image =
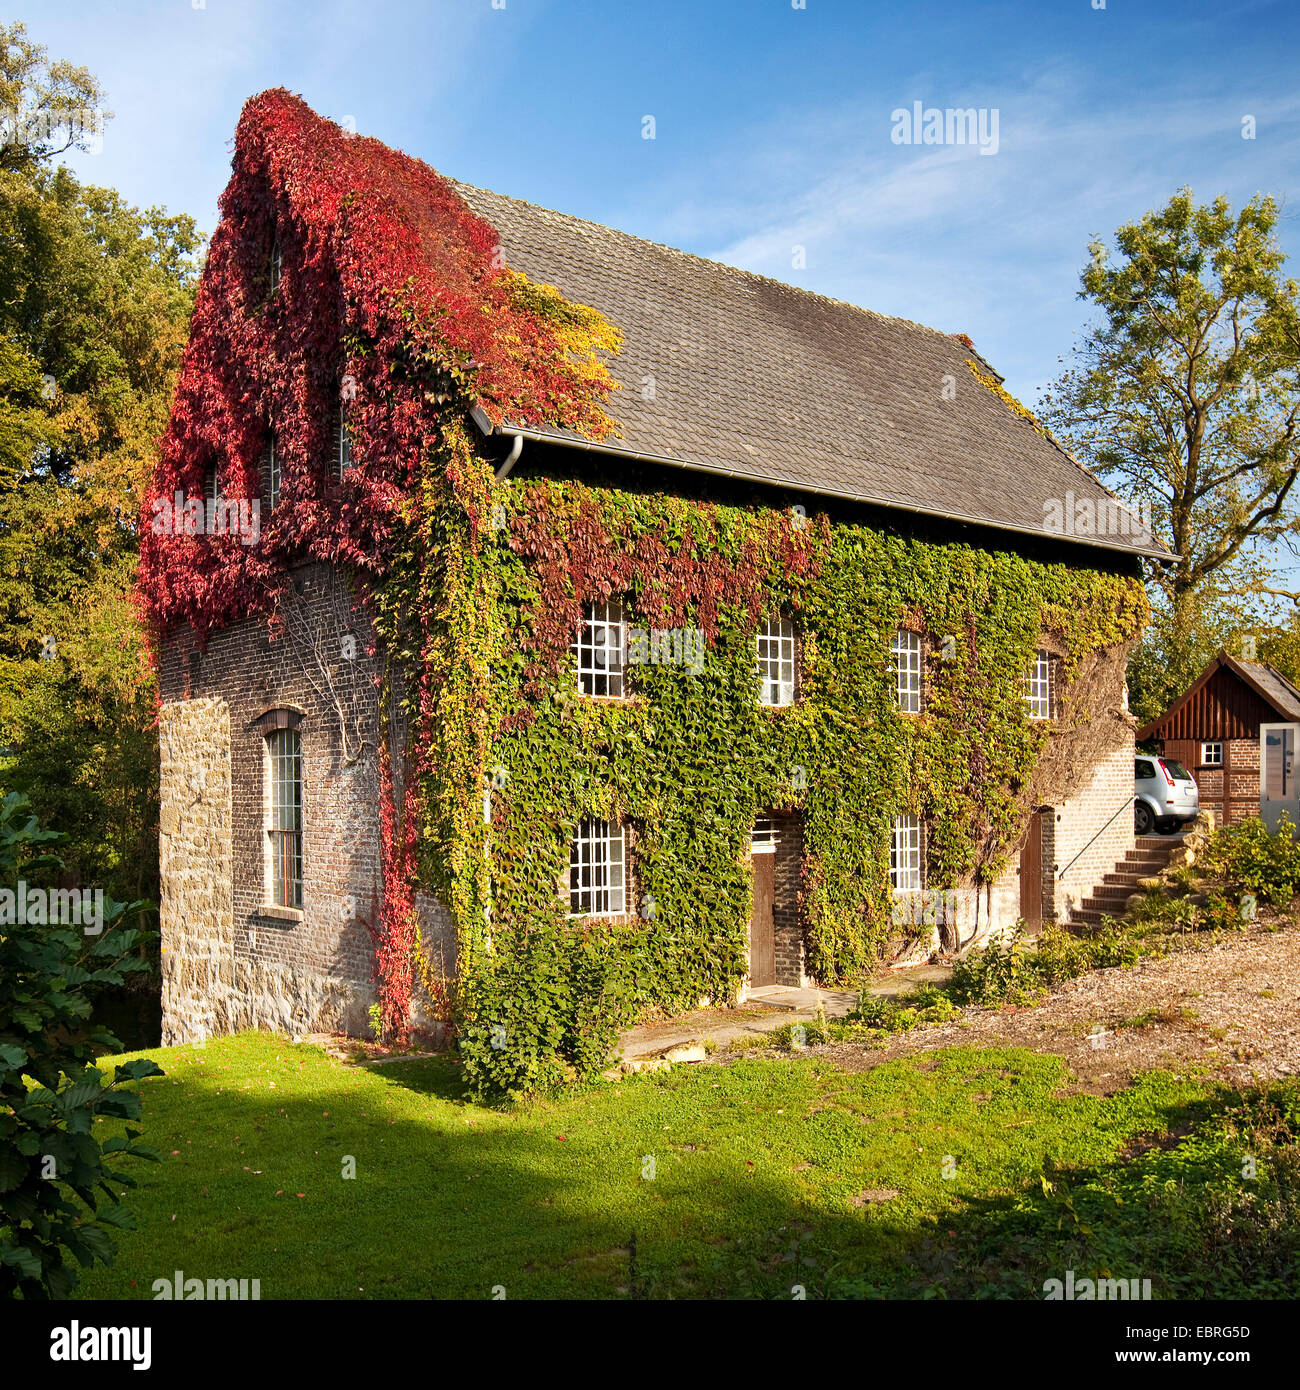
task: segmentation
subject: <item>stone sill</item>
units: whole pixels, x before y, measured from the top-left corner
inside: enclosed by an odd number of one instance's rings
[[[273,905],[265,905],[258,910],[258,915],[262,917],[294,922],[301,922],[304,918],[304,912],[299,909],[295,909]]]

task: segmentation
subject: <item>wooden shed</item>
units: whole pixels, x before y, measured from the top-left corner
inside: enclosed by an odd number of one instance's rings
[[[1297,795],[1295,755],[1300,732],[1300,689],[1269,665],[1239,660],[1221,650],[1186,692],[1160,716],[1137,731],[1138,744],[1154,740],[1159,746],[1161,755],[1181,762],[1197,780],[1202,807],[1213,810],[1219,823],[1232,823],[1260,813],[1273,825],[1282,809],[1288,809],[1294,821],[1300,818],[1300,799]]]

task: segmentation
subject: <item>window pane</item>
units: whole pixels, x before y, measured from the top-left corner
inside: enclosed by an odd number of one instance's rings
[[[580,688],[585,694],[617,698],[623,696],[623,675],[625,663],[623,610],[617,599],[602,603],[588,603],[578,636],[571,649],[575,655]]]
[[[783,618],[772,618],[759,628],[756,635],[756,669],[760,705],[781,706],[793,703],[795,687],[795,644],[793,623]]]
[[[922,886],[920,840],[920,823],[917,817],[905,816],[897,819],[893,824],[891,845],[890,872],[891,885],[896,892],[918,891]]]
[[[1051,681],[1052,661],[1051,654],[1044,649],[1038,649],[1024,682],[1024,695],[1028,712],[1031,718],[1046,719],[1051,718]]]
[[[338,436],[337,474],[338,480],[342,480],[344,472],[352,463],[352,433],[347,417],[346,407],[340,403],[339,412]]]
[[[621,825],[593,818],[586,818],[579,825],[571,842],[570,899],[570,915],[621,915],[625,909],[624,858],[623,830]]]
[[[269,507],[273,509],[278,504],[281,480],[280,473],[280,460],[276,450],[274,438],[268,442],[266,453],[268,476],[268,499]]]
[[[275,730],[268,737],[270,772],[270,823],[268,830],[271,841],[273,878],[271,900],[276,905],[297,908],[302,906],[302,797],[300,733],[296,730]]]
[[[897,708],[902,712],[920,713],[922,701],[922,640],[920,634],[906,629],[899,629],[895,633],[891,648],[891,658],[895,679],[895,695]]]

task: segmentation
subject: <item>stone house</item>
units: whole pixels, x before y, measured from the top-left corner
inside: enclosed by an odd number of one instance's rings
[[[246,108],[148,520],[184,488],[207,495],[197,528],[150,529],[147,584],[159,641],[164,1042],[251,1027],[364,1032],[386,940],[420,960],[411,1016],[430,1025],[472,951],[494,963],[542,917],[592,951],[601,931],[627,931],[633,1012],[849,978],[863,967],[954,951],[1017,922],[1085,914],[1092,891],[1132,847],[1134,723],[1126,708],[1125,657],[1143,622],[1140,560],[1164,553],[1142,533],[1058,525],[1062,509],[1114,511],[1112,498],[1015,403],[970,342],[439,176],[373,141],[347,137],[286,93],[265,93]],[[409,249],[453,277],[471,252],[418,229],[438,225],[484,227],[497,265],[597,312],[622,335],[621,352],[600,354],[613,378],[610,436],[519,413],[466,385],[485,353],[437,366],[442,384],[393,405],[383,383],[411,367],[375,349],[380,318],[353,286],[378,285],[389,304],[404,292],[393,267]],[[427,410],[482,474],[465,551],[443,550],[417,655],[451,649],[435,680],[391,678],[414,609],[384,600],[376,555],[416,487],[382,433]],[[228,497],[261,504],[257,542],[206,525]],[[439,731],[495,710],[465,770]],[[565,660],[512,675],[551,630]],[[383,930],[409,892],[414,944]],[[543,727],[568,761],[529,762]],[[500,632],[474,607],[482,587],[495,593]],[[322,539],[336,514],[353,530],[333,551]],[[448,576],[463,563],[482,567],[457,590]],[[406,843],[421,871],[394,868]],[[494,656],[473,656],[491,627]]]
[[[1276,669],[1263,663],[1238,659],[1221,650],[1188,688],[1162,714],[1137,731],[1139,743],[1155,746],[1161,755],[1180,762],[1197,782],[1202,808],[1213,812],[1219,825],[1260,815],[1274,829],[1283,810],[1289,811],[1293,825],[1300,822],[1300,794],[1297,790],[1295,760],[1300,728],[1300,690]]]

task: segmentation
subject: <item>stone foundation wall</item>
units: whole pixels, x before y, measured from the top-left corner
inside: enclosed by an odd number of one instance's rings
[[[209,697],[162,705],[159,718],[160,754],[160,894],[163,1045],[173,1045],[229,1031],[230,1002],[235,991],[231,857],[232,827],[229,711],[222,699]]]
[[[162,922],[164,954],[164,1042],[178,1042],[255,1026],[299,1034],[315,1031],[367,1034],[369,1005],[374,1001],[372,923],[382,903],[378,762],[380,714],[368,625],[353,606],[342,578],[322,565],[299,570],[274,630],[263,620],[249,619],[215,634],[205,652],[185,633],[162,652]],[[269,793],[261,716],[274,708],[301,714],[303,817],[303,902],[300,910],[273,907],[268,868],[266,810]],[[446,969],[455,972],[454,935],[441,904],[428,896],[421,900],[421,927]],[[431,1025],[427,1000],[416,1016]],[[209,789],[202,799],[194,798],[195,781]]]

